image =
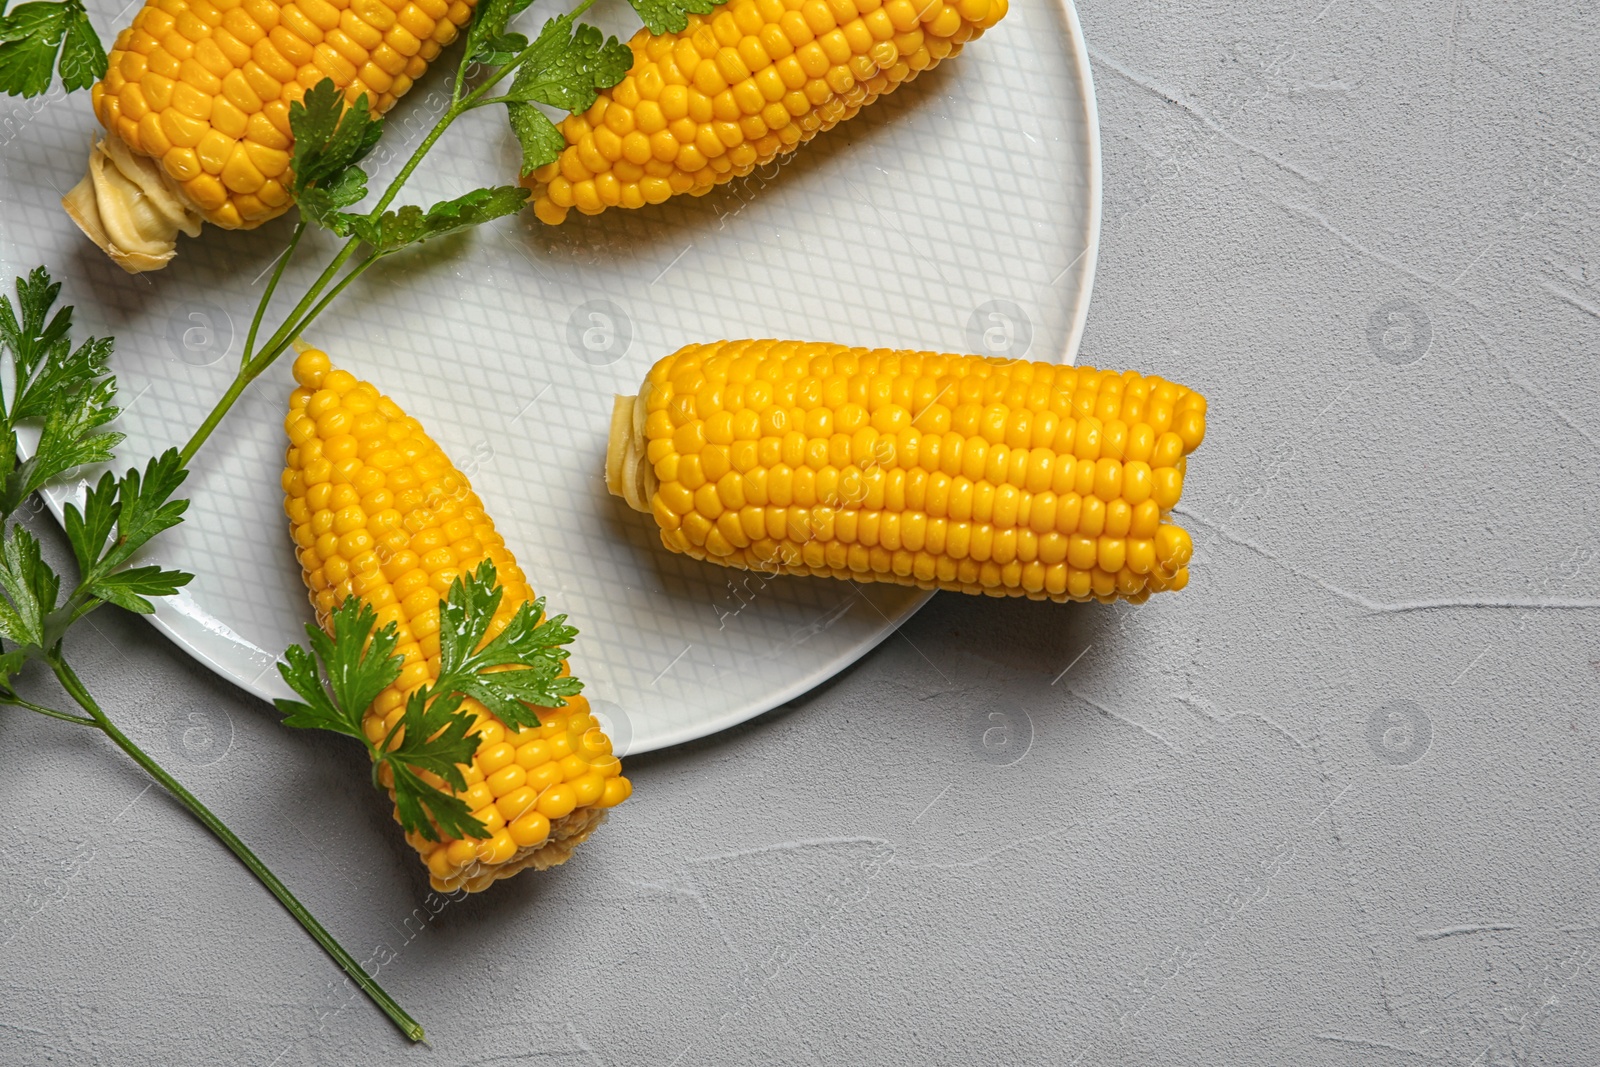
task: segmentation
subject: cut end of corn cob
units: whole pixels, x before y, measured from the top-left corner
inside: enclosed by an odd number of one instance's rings
[[[400,720],[408,693],[439,675],[440,600],[457,577],[487,560],[493,561],[504,596],[488,634],[497,635],[533,593],[471,486],[415,420],[370,384],[331,367],[325,353],[307,348],[294,361],[296,381],[285,424],[290,441],[283,481],[286,512],[318,622],[327,629],[332,611],[349,596],[360,597],[377,611],[377,626],[395,623],[404,666],[399,679],[368,708],[363,729],[377,742]],[[461,797],[493,835],[484,840],[406,837],[427,865],[435,889],[478,891],[529,866],[540,870],[565,861],[632,788],[605,734],[580,694],[559,708],[539,709],[540,727],[516,731],[470,698],[464,705],[477,713],[479,746],[472,763],[461,768],[468,787]],[[443,780],[424,774],[434,785],[448,789]]]
[[[64,208],[79,228],[129,274],[161,269],[174,257],[178,233],[198,236],[202,220],[199,210],[153,159],[133,154],[114,132],[92,146],[86,176],[61,200]]]
[[[1184,588],[1193,547],[1189,533],[1167,520],[1180,495],[1188,455],[1204,438],[1206,402],[1198,393],[1151,375],[1001,359],[772,340],[747,340],[688,346],[654,365],[636,397],[617,397],[607,452],[607,488],[656,520],[665,547],[701,560],[772,574],[812,575],[1057,601],[1143,601],[1150,593]]]
[[[699,195],[784,155],[959,51],[1006,15],[1009,0],[731,0],[714,16],[691,15],[683,32],[654,35],[643,29],[629,42],[635,57],[630,73],[620,84],[602,93],[585,113],[570,115],[559,125],[567,146],[558,159],[527,178],[538,219],[559,225],[573,208],[591,216],[612,207],[636,208],[683,193]]]
[[[651,500],[659,486],[653,467],[646,458],[648,439],[646,431],[647,403],[642,401],[648,396],[649,384],[647,380],[639,397],[615,395],[612,423],[608,442],[606,479],[608,488],[612,494],[623,498],[633,510],[650,514]]]
[[[323,79],[332,79],[350,103],[366,94],[374,114],[385,113],[471,18],[475,0],[148,0],[112,45],[106,77],[92,88],[93,107],[108,137],[91,152],[87,176],[64,201],[70,214],[93,240],[130,272],[157,269],[172,257],[177,232],[198,233],[199,219],[229,229],[251,229],[287,211],[292,142],[289,107]]]

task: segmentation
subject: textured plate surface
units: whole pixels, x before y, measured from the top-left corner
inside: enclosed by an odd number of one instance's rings
[[[1099,148],[1088,62],[1074,11],[1045,0],[1015,0],[1006,20],[961,55],[812,142],[791,159],[703,197],[546,228],[527,218],[433,245],[372,270],[307,335],[340,365],[372,381],[420,420],[471,479],[536,588],[582,629],[573,665],[623,751],[643,752],[721,730],[777,705],[838,672],[887,636],[927,598],[920,590],[792,578],[768,580],[674,556],[660,546],[650,521],[606,494],[601,470],[613,392],[633,393],[652,362],[693,340],[770,336],[1071,361],[1087,312],[1099,227]],[[208,230],[161,273],[127,277],[78,234],[57,203],[80,175],[95,124],[86,97],[56,94],[0,111],[0,266],[6,278],[47,263],[78,308],[79,331],[116,335],[124,466],[182,441],[232,379],[260,283],[288,238],[286,219],[249,234]],[[187,488],[193,501],[187,522],[164,538],[153,558],[197,573],[195,583],[159,610],[155,624],[216,672],[265,697],[283,691],[272,664],[310,617],[281,510],[282,416],[291,384],[285,359],[254,385],[199,456]],[[498,112],[461,120],[413,180],[404,200],[424,203],[513,176],[516,156]],[[398,107],[368,170],[384,182],[441,112],[447,98],[437,77],[426,79]],[[308,239],[272,310],[281,317],[333,245]],[[626,6],[605,0],[594,21],[626,37],[638,24]],[[88,4],[106,38],[130,16],[120,3]],[[49,494],[54,511],[83,489],[80,481]]]

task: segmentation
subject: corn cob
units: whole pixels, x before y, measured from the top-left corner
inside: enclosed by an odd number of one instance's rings
[[[250,229],[285,212],[291,202],[286,188],[292,145],[288,106],[321,80],[331,77],[350,102],[367,93],[373,113],[381,114],[403,95],[471,17],[474,0],[164,0],[149,0],[113,44],[106,77],[91,90],[94,108],[107,136],[91,150],[89,173],[64,199],[64,205],[83,230],[130,273],[160,268],[173,256],[177,232],[196,234],[201,219],[228,229]]]
[[[395,623],[404,666],[399,679],[373,702],[364,719],[365,734],[376,743],[399,721],[409,692],[439,676],[439,602],[454,579],[487,558],[495,564],[504,596],[488,636],[499,634],[532,591],[471,486],[418,424],[372,385],[331,367],[325,353],[308,348],[294,362],[296,382],[285,424],[290,441],[282,484],[293,538],[319,624],[329,629],[331,612],[348,596],[361,597],[377,611],[377,626]],[[465,703],[478,713],[479,746],[472,764],[462,768],[469,787],[462,798],[493,834],[486,840],[428,840],[413,832],[406,837],[423,858],[436,889],[477,891],[528,866],[540,869],[562,862],[633,789],[583,696],[575,696],[563,708],[539,710],[541,727],[514,731],[473,699]]]
[[[567,145],[557,161],[535,171],[528,180],[538,218],[553,225],[563,221],[572,207],[591,215],[613,206],[636,208],[685,192],[698,195],[789,152],[960,50],[1006,15],[1008,0],[731,0],[714,16],[691,15],[683,32],[654,35],[643,29],[629,42],[635,58],[630,74],[616,87],[601,93],[586,113],[569,115],[559,126]]]
[[[607,487],[636,510],[653,514],[666,548],[699,559],[772,574],[803,574],[1049,600],[1143,600],[1152,592],[1184,588],[1193,545],[1186,531],[1165,521],[1181,492],[1187,457],[1204,438],[1206,402],[1200,395],[1158,377],[1002,359],[767,340],[690,345],[654,365],[636,397],[617,397],[607,455]]]

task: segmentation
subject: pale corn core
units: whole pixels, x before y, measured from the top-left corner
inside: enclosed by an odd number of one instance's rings
[[[118,265],[131,274],[162,268],[174,256],[178,233],[198,236],[201,223],[200,211],[154,160],[132,153],[115,133],[109,133],[92,146],[86,175],[61,201],[70,218]]]
[[[659,486],[656,475],[646,456],[646,420],[650,383],[645,381],[638,396],[615,396],[613,419],[607,447],[607,483],[610,493],[623,498],[634,511],[650,513],[650,501]]]

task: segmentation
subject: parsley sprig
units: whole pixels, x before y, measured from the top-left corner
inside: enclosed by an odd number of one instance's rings
[[[143,614],[155,610],[147,597],[171,595],[193,578],[189,574],[133,559],[156,535],[180,521],[188,502],[172,497],[187,475],[174,449],[150,461],[143,473],[131,468],[120,479],[108,471],[86,493],[82,508],[70,503],[65,510],[65,526],[78,568],[77,580],[62,597],[63,580],[43,561],[38,542],[23,525],[11,524],[0,543],[0,703],[15,695],[10,679],[28,659],[46,660],[57,654],[67,629],[79,619],[106,602]],[[0,294],[0,351],[10,356],[12,376],[0,407],[0,521],[6,522],[34,492],[82,467],[108,462],[122,435],[104,428],[117,415],[115,378],[106,369],[113,342],[95,337],[74,348],[71,342],[72,308],[54,310],[61,288],[42,267],[15,282],[16,302]],[[19,459],[19,435],[28,429],[35,433],[31,456]]]
[[[414,1041],[422,1038],[422,1029],[367,973],[229,827],[113,722],[78,676],[70,661],[67,638],[72,625],[106,603],[138,614],[154,611],[152,599],[174,594],[193,577],[140,558],[163,532],[181,523],[188,502],[176,496],[187,475],[176,448],[121,476],[105,471],[96,482],[82,481],[82,501],[65,506],[63,524],[76,567],[76,576],[58,574],[43,557],[39,541],[16,518],[23,505],[40,488],[70,479],[80,468],[108,463],[122,435],[106,428],[117,415],[115,378],[107,370],[113,342],[95,338],[72,346],[72,308],[55,309],[62,288],[41,267],[15,283],[16,301],[0,293],[0,353],[12,366],[0,406],[0,672],[0,703],[100,731],[169,791],[249,869],[351,977]],[[24,666],[42,663],[80,710],[61,710],[24,695]],[[19,459],[19,443],[30,438],[30,456]]]
[[[11,514],[25,499],[53,479],[81,465],[106,462],[123,435],[102,428],[119,414],[112,400],[117,386],[106,365],[113,345],[109,339],[90,338],[74,350],[71,345],[72,308],[51,313],[61,290],[42,266],[16,282],[17,303],[0,295],[0,348],[12,356],[12,378],[0,415],[0,516]],[[28,424],[37,425],[39,435],[30,457],[24,460],[18,456],[18,429]]]
[[[583,687],[577,679],[560,674],[576,629],[566,624],[565,615],[543,620],[544,599],[522,603],[499,635],[488,635],[503,598],[493,563],[485,560],[475,572],[457,577],[440,609],[440,676],[410,693],[399,721],[375,742],[362,727],[368,707],[401,675],[404,659],[395,653],[397,630],[393,622],[375,630],[377,612],[358,598],[349,598],[332,613],[331,635],[313,624],[306,626],[310,647],[292,645],[279,665],[280,674],[300,699],[279,698],[276,702],[287,726],[331,731],[363,742],[373,762],[373,784],[381,785],[381,770],[389,769],[399,818],[403,828],[436,842],[441,832],[455,838],[486,838],[491,834],[456,794],[468,788],[460,767],[470,762],[478,746],[476,712],[464,704],[468,698],[478,701],[512,727],[539,726],[536,707],[558,707]],[[432,783],[425,775],[444,781],[452,793]]]
[[[346,110],[343,98],[330,78],[316,84],[301,101],[289,105],[291,128],[295,134],[290,188],[302,215],[344,237],[352,231],[343,210],[367,196],[367,174],[357,165],[376,145],[382,135],[383,123],[370,114],[368,99],[364,94]]]

